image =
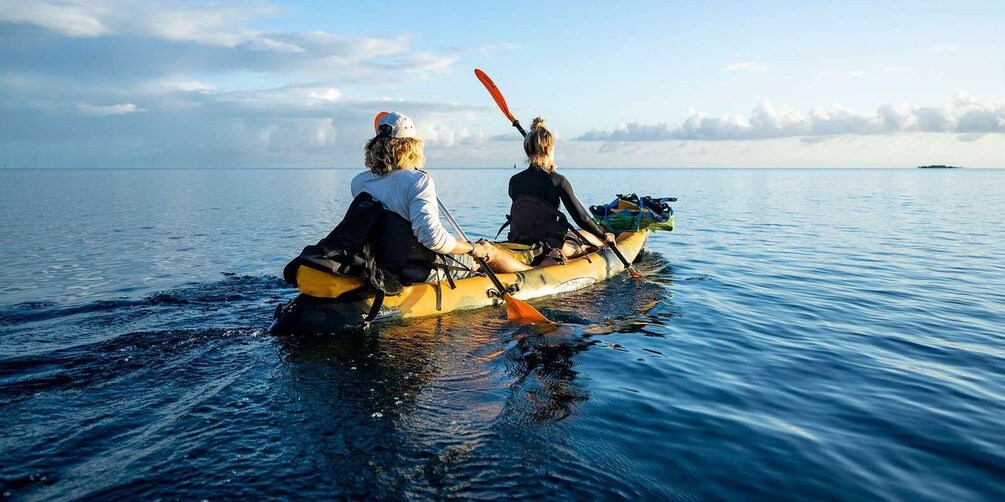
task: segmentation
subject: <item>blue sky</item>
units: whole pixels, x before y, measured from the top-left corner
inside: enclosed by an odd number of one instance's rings
[[[571,167],[636,166],[642,167],[737,166],[903,167],[932,163],[1005,168],[1005,2],[792,3],[788,2],[684,3],[650,2],[382,2],[378,4],[330,2],[214,2],[32,1],[0,0],[0,160],[13,167],[358,167],[375,112],[393,109],[412,115],[427,144],[427,166],[504,166],[523,162],[518,138],[470,71],[479,66],[493,77],[524,124],[541,114],[559,135],[558,164]]]

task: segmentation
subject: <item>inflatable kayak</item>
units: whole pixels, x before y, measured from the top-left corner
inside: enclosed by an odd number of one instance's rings
[[[301,294],[290,302],[277,308],[270,332],[278,334],[330,332],[361,326],[374,303],[374,294],[359,288],[361,281],[302,266],[296,271],[296,281]],[[454,280],[453,288],[446,282],[413,284],[405,287],[399,295],[385,297],[373,322],[420,317],[496,305],[502,302],[490,279],[483,276]],[[602,248],[597,251],[568,261],[564,264],[537,268],[518,273],[496,275],[516,299],[524,300],[578,290],[603,281],[626,269],[610,248]],[[618,248],[629,262],[633,261],[642,250],[648,237],[648,229],[634,232],[623,232],[618,237]]]

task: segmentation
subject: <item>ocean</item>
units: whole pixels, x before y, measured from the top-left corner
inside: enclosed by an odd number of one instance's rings
[[[832,169],[562,169],[585,205],[609,202],[618,193],[677,197],[675,231],[654,233],[636,267],[651,280],[637,281],[623,275],[585,290],[529,302],[561,325],[550,333],[507,323],[502,308],[491,308],[374,326],[365,331],[282,337],[267,333],[276,306],[297,294],[280,279],[284,263],[331,230],[348,206],[351,170],[3,170],[0,181],[0,495],[17,500],[138,498],[207,499],[246,497],[426,499],[459,498],[857,499],[1002,500],[1005,487],[1005,170]],[[492,238],[507,212],[506,181],[514,169],[430,169],[441,198],[469,235]]]

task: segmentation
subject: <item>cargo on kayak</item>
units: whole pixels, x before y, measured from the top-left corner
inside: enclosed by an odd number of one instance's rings
[[[656,198],[647,196],[640,197],[633,193],[629,195],[618,194],[612,202],[604,205],[591,206],[590,211],[595,221],[606,231],[617,233],[627,231],[638,231],[642,229],[672,231],[674,227],[674,212],[669,203],[676,202],[677,198],[669,197]]]

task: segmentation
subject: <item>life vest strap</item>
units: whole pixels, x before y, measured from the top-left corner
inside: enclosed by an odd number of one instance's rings
[[[385,293],[379,289],[377,289],[371,307],[368,312],[363,321],[364,326],[370,324],[377,316],[382,305],[383,301],[385,297]]]

